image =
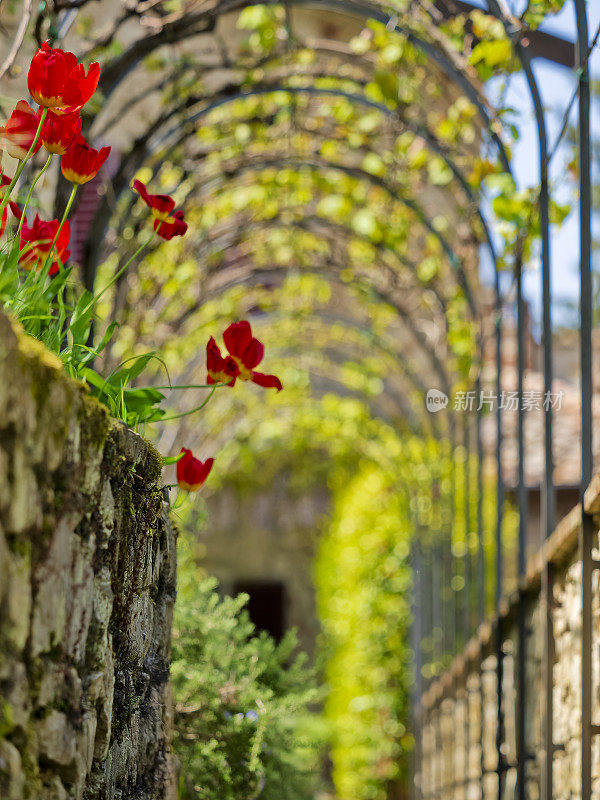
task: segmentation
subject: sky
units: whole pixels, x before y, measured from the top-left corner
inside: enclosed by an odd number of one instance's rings
[[[553,318],[554,327],[574,319],[573,311],[569,312],[560,307],[560,300],[568,300],[576,307],[579,296],[578,255],[578,214],[577,199],[574,193],[576,186],[566,177],[566,164],[571,158],[571,147],[563,146],[557,152],[551,164],[550,177],[554,197],[560,202],[570,202],[572,206],[571,214],[559,229],[553,229],[551,236],[551,282],[554,311]],[[513,149],[513,168],[519,187],[539,185],[539,168],[537,130],[527,86],[521,73],[511,76],[504,103],[515,110],[522,136]],[[573,70],[555,65],[545,59],[534,59],[533,67],[546,111],[546,119],[551,150],[560,130],[565,112],[577,85],[577,78]],[[573,0],[567,0],[561,13],[544,22],[540,29],[573,41],[577,38]],[[541,272],[536,258],[524,278],[524,291],[531,304],[534,320],[539,320],[541,309]],[[600,0],[587,0],[590,40],[594,39],[600,20]],[[600,137],[600,98],[593,98],[591,116],[592,138]],[[591,78],[600,78],[600,46],[597,45],[590,59]],[[600,240],[600,214],[593,221],[593,232]],[[576,101],[569,120],[576,126],[578,109]],[[498,92],[498,85],[490,84],[489,89],[492,99]],[[518,4],[512,3],[513,11],[519,11]],[[592,164],[597,173],[600,165]]]

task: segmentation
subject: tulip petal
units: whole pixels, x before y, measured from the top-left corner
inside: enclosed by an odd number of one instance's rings
[[[183,489],[187,491],[196,491],[203,485],[211,471],[215,459],[210,458],[203,462],[193,456],[192,452],[182,447],[183,457],[177,462],[176,469],[176,473],[178,485]]]
[[[276,388],[278,392],[283,389],[280,379],[274,375],[269,375],[253,371],[251,381],[258,385],[265,388]]]
[[[160,237],[166,240],[170,240],[176,236],[181,236],[185,234],[188,227],[183,218],[183,212],[180,210],[166,220],[155,219],[154,224],[154,229]]]
[[[223,339],[228,352],[234,357],[242,360],[244,353],[250,344],[252,339],[252,335],[250,323],[246,321],[239,321],[231,324],[225,331],[223,335]]]
[[[243,355],[242,360],[245,367],[250,370],[254,369],[262,360],[264,355],[264,346],[257,338],[252,338]]]
[[[100,68],[99,63],[95,62],[90,65],[87,76],[83,64],[77,63],[66,79],[62,94],[64,110],[66,112],[78,111],[88,102],[96,90],[100,75]]]

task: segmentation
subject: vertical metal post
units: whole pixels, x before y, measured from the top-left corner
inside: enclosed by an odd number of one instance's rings
[[[416,525],[413,524],[413,573],[414,577],[413,596],[413,651],[415,655],[415,677],[413,697],[413,719],[415,739],[415,747],[413,756],[414,764],[413,774],[414,778],[412,795],[415,800],[421,799],[422,743],[422,707],[423,685],[422,678],[423,656],[422,650],[423,630],[422,609],[423,593],[421,544]]]
[[[479,735],[480,743],[480,800],[485,800],[485,779],[486,769],[484,748],[485,728],[485,708],[483,682],[483,672],[482,667],[484,659],[484,649],[482,644],[479,651],[479,679],[480,723]]]
[[[516,795],[516,800],[526,800],[526,785],[527,747],[525,730],[526,708],[527,695],[526,690],[526,659],[527,633],[525,617],[526,605],[524,592],[521,586],[519,592],[517,632],[518,639],[517,648],[516,671],[517,676],[515,717],[516,721],[517,774]],[[524,573],[520,573],[518,577],[523,578]]]
[[[550,401],[553,378],[550,262],[550,230],[549,209],[550,201],[548,177],[548,155],[547,136],[543,104],[531,66],[528,51],[517,42],[516,49],[521,61],[531,96],[537,125],[539,152],[539,173],[540,179],[539,200],[542,272],[542,330],[544,389],[544,445],[545,465],[543,489],[542,519],[543,517],[542,539],[546,538],[552,531],[555,525],[555,494],[553,480],[554,465],[553,452],[553,409]]]
[[[553,440],[553,412],[551,399],[553,379],[551,301],[549,208],[550,202],[548,175],[548,155],[546,125],[543,106],[527,50],[518,42],[516,48],[521,61],[532,99],[537,126],[539,150],[539,170],[540,180],[539,199],[542,275],[542,328],[544,391],[544,450],[545,466],[542,496],[542,540],[550,535],[555,525],[555,506]],[[518,775],[517,800],[525,800],[525,775],[527,754],[524,738],[524,707],[520,704],[517,726],[518,744]],[[518,691],[524,702],[526,633],[520,621],[519,632],[519,654],[518,658],[519,684],[524,688]],[[549,608],[548,583],[544,575],[542,604]],[[520,567],[524,569],[525,550],[519,556]],[[546,707],[546,721],[550,723],[552,710]],[[546,687],[546,699],[548,696],[548,687]],[[546,626],[547,636],[550,629]],[[553,757],[550,751],[550,763]]]
[[[577,57],[579,72],[579,144],[580,166],[580,338],[581,400],[581,481],[582,519],[579,542],[582,565],[581,702],[582,749],[581,768],[581,800],[590,800],[592,793],[592,603],[592,560],[593,530],[592,521],[583,508],[583,495],[592,477],[593,465],[592,436],[592,370],[593,366],[592,333],[591,226],[590,131],[590,100],[588,54],[588,26],[585,0],[575,0],[575,6],[578,38]]]
[[[553,602],[554,568],[551,563],[547,563],[544,567],[542,575],[542,597],[541,607],[544,630],[544,640],[543,644],[544,652],[542,664],[543,674],[543,701],[544,705],[542,737],[541,794],[541,800],[553,800],[553,760],[555,748],[553,733],[553,669],[555,654],[555,649],[553,623]]]
[[[422,623],[423,629],[422,648],[425,641],[428,649],[423,651],[423,662],[427,658],[430,665],[434,657],[432,631],[433,633],[433,606],[432,601],[431,586],[433,582],[433,574],[432,565],[433,561],[432,550],[432,545],[430,532],[426,531],[418,524],[417,529],[423,538],[423,547],[421,556],[422,562]]]
[[[456,512],[456,443],[454,442],[449,449],[448,456],[451,470],[450,481],[450,492],[446,495],[450,511],[448,525],[446,557],[447,561],[446,590],[446,599],[448,606],[445,625],[445,636],[446,640],[444,658],[444,666],[448,666],[456,652],[458,629],[456,624],[457,618],[458,596],[453,587],[453,579],[457,573],[455,568],[458,562],[453,553],[453,543],[454,523]]]
[[[518,455],[518,482],[517,489],[519,520],[517,564],[517,572],[519,584],[519,598],[517,664],[516,731],[517,759],[517,777],[516,800],[525,800],[526,774],[525,709],[526,695],[525,691],[526,641],[526,632],[524,615],[525,603],[521,585],[526,569],[527,521],[527,501],[524,465],[525,450],[524,441],[524,411],[522,403],[525,365],[525,307],[522,289],[522,263],[519,253],[515,263],[517,303],[517,390],[518,402],[517,433]]]
[[[432,541],[431,550],[431,577],[432,627],[433,646],[432,651],[436,669],[436,675],[443,657],[444,644],[443,635],[443,624],[444,604],[442,599],[444,591],[444,551],[443,532],[440,528],[431,530]],[[440,495],[439,480],[432,480],[431,493],[434,503],[439,503]]]
[[[503,751],[505,736],[503,701],[503,678],[504,662],[502,621],[499,614],[496,618],[495,643],[496,657],[496,684],[497,706],[496,737],[495,737],[497,760],[498,800],[503,800],[503,788],[506,769],[505,757]]]
[[[496,372],[496,581],[495,608],[497,616],[497,639],[496,646],[497,668],[497,726],[496,739],[498,763],[498,800],[502,800],[502,791],[504,771],[504,760],[502,749],[504,738],[503,692],[503,665],[502,632],[501,622],[499,614],[503,588],[503,571],[504,567],[502,532],[504,495],[502,468],[502,411],[500,406],[502,365],[502,345],[501,326],[502,304],[499,283],[499,274],[496,268],[495,303]]]
[[[482,624],[485,616],[486,596],[485,564],[484,545],[483,514],[483,449],[481,424],[482,420],[482,412],[477,410],[476,421],[477,475],[477,483],[476,506],[478,551],[477,552],[477,583],[478,625]],[[481,763],[481,781],[480,786],[481,800],[484,800],[485,794],[484,721],[485,708],[484,704],[483,689],[480,684],[480,731]],[[481,388],[479,375],[476,381],[476,395],[479,399]],[[480,663],[483,663],[483,647],[480,654]]]
[[[482,420],[482,412],[477,410],[476,423],[477,467],[477,524],[478,542],[477,565],[478,599],[478,624],[482,624],[484,620],[486,599],[485,597],[486,589],[484,543],[483,518],[483,453],[482,430],[481,424]],[[479,399],[481,388],[481,383],[479,375],[476,380],[476,395]]]
[[[518,575],[525,574],[526,562],[527,522],[528,511],[527,504],[527,494],[525,480],[524,410],[522,400],[524,384],[525,362],[525,351],[526,313],[522,287],[522,267],[521,258],[519,256],[515,265],[517,305],[517,394],[519,399],[517,413],[517,437],[518,459],[517,490],[517,498],[519,515],[518,548]]]
[[[465,545],[464,568],[464,577],[465,581],[464,594],[464,634],[465,644],[469,641],[471,633],[471,571],[470,535],[471,529],[471,494],[470,490],[471,468],[470,418],[465,414],[464,435],[464,450],[465,454],[464,471],[464,505]]]
[[[502,302],[499,283],[499,273],[496,268],[495,301],[495,331],[496,353],[496,480],[497,484],[496,499],[497,506],[496,511],[496,542],[497,546],[496,559],[496,575],[497,589],[496,593],[497,607],[502,594],[503,564],[502,527],[503,515],[504,493],[502,469],[502,412],[500,404],[502,384],[501,378],[502,372],[502,328],[501,324],[502,310]]]

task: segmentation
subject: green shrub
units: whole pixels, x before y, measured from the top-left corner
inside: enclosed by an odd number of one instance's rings
[[[385,800],[391,783],[402,783],[406,777],[407,755],[413,744],[408,724],[412,658],[407,640],[410,621],[411,574],[408,561],[410,545],[409,526],[394,479],[378,468],[364,465],[336,496],[331,522],[321,541],[316,564],[316,581],[326,660],[326,675],[329,689],[325,706],[325,716],[331,730],[331,755],[334,783],[339,796],[349,800]]]
[[[267,634],[256,635],[245,608],[247,596],[220,598],[216,591],[217,580],[198,577],[199,569],[181,545],[179,588],[175,613],[172,676],[176,705],[174,748],[181,763],[179,797],[188,800],[248,800],[259,797],[263,800],[304,800],[313,797],[320,772],[318,757],[320,735],[318,718],[307,707],[318,700],[314,676],[303,654],[295,654],[296,636],[290,632],[278,646]]]

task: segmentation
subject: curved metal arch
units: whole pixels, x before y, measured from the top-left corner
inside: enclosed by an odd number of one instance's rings
[[[401,265],[406,267],[415,280],[415,289],[431,292],[436,299],[442,314],[446,331],[448,330],[447,309],[447,300],[439,291],[432,281],[429,285],[424,285],[417,276],[417,267],[413,262],[387,245],[373,242],[365,236],[350,229],[342,224],[316,214],[312,214],[301,219],[295,219],[291,224],[296,227],[302,228],[328,242],[331,238],[323,230],[318,230],[319,225],[327,230],[336,231],[356,239],[363,240],[377,251],[388,254]],[[231,229],[219,234],[219,236],[202,242],[195,252],[197,256],[207,256],[211,250],[216,251],[239,244],[240,240],[254,230],[261,230],[274,223],[278,223],[281,214],[263,219],[243,220],[244,226],[235,228],[235,236],[231,238]],[[384,272],[392,282],[399,277],[399,273],[395,271],[391,265],[385,264],[378,264],[377,271],[385,268]],[[309,223],[314,223],[317,227],[317,231],[309,227]],[[230,237],[224,242],[220,242],[220,238]],[[206,278],[210,278],[213,273],[209,271]],[[155,294],[150,303],[157,298]],[[287,205],[284,210],[289,210]]]
[[[407,129],[422,139],[425,144],[443,160],[459,183],[469,202],[473,204],[484,231],[485,239],[496,271],[497,269],[497,255],[489,227],[476,196],[464,175],[448,152],[448,150],[426,126],[406,118],[399,109],[390,109],[386,105],[357,94],[338,89],[315,87],[292,87],[281,84],[277,84],[271,87],[258,85],[247,91],[241,91],[236,94],[229,94],[211,103],[190,118],[193,123],[206,114],[227,103],[252,97],[280,92],[299,95],[303,94],[340,97],[349,101],[373,108],[389,118],[400,120]],[[165,132],[157,142],[157,146],[164,142],[180,129],[173,126],[169,131]]]
[[[252,91],[233,93],[228,91],[220,98],[193,115],[188,121],[196,121],[211,111],[229,102],[257,95],[281,91],[293,94],[326,94],[343,97],[352,102],[360,103],[376,109],[387,117],[400,118],[405,125],[411,129],[409,123],[401,117],[398,109],[391,110],[387,106],[359,95],[335,89],[321,89],[317,87],[292,87],[277,85],[270,87],[255,87]],[[497,256],[490,231],[481,209],[470,186],[447,152],[427,129],[423,129],[416,132],[445,162],[459,182],[469,201],[475,205],[476,212],[483,227],[485,237],[495,269],[497,289],[499,293],[499,282]],[[182,106],[172,110],[154,123],[159,128],[172,116],[184,108],[191,107],[197,102],[201,102],[205,99],[186,98]],[[150,150],[158,146],[179,130],[178,126],[172,128],[161,136],[157,143],[150,143]],[[501,313],[501,304],[497,302],[497,313]],[[183,141],[187,137],[186,133],[179,141]],[[508,170],[510,174],[510,165],[508,164]]]
[[[450,395],[451,387],[451,381],[443,363],[425,340],[419,330],[413,327],[411,312],[398,304],[398,299],[370,283],[363,277],[354,284],[358,286],[363,285],[367,290],[376,294],[388,305],[395,310],[399,317],[403,322],[405,329],[431,362],[433,368],[446,392]],[[256,268],[248,271],[247,275],[240,279],[235,279],[227,284],[220,284],[213,292],[202,296],[203,303],[207,298],[215,297],[233,287],[245,283],[259,272],[263,272],[267,275],[272,275],[278,272],[285,272],[286,267],[264,269]],[[321,276],[328,271],[330,282],[332,280],[347,289],[348,285],[339,278],[336,273],[327,270],[322,267],[317,270],[310,269],[305,267],[298,267],[298,271],[304,274],[313,274]],[[185,325],[187,321],[199,308],[200,300],[187,309],[178,322],[179,327]],[[416,376],[403,361],[405,372],[409,373],[415,380],[411,381],[415,387],[424,396],[426,388],[421,382],[415,383]],[[346,266],[329,260],[328,266],[335,266],[340,270]],[[272,220],[258,220],[257,227],[270,222]],[[227,273],[227,269],[220,269],[219,274]]]
[[[478,317],[476,313],[467,279],[457,260],[455,255],[444,239],[423,214],[420,220],[426,227],[430,233],[438,239],[453,269],[458,275],[475,319]],[[489,229],[480,208],[476,205],[479,217],[484,229],[486,239],[495,269],[496,303],[496,326],[500,325],[501,305],[497,259],[493,242]],[[346,97],[350,100],[363,101],[388,116],[394,115],[387,107],[369,100],[358,95],[352,96],[338,90],[332,90],[332,93]],[[254,93],[243,92],[238,94],[222,98],[194,115],[193,120],[224,103],[243,97],[250,96]],[[464,178],[451,160],[445,159],[454,174],[460,177],[461,186],[465,189],[470,200],[475,201],[473,193]],[[271,87],[258,93],[271,93],[277,91],[295,92],[294,87]],[[370,179],[389,191],[382,181],[365,172],[361,177]],[[420,211],[416,205],[411,206],[409,201],[405,203],[412,211],[418,215]],[[311,93],[311,87],[298,87],[298,92]],[[462,272],[464,280],[460,278]],[[400,198],[396,197],[400,202]]]
[[[317,354],[316,350],[303,354],[310,366],[306,367],[309,374],[328,380],[344,388],[344,392],[349,392],[358,397],[370,407],[372,415],[386,422],[384,414],[376,408],[379,395],[371,398],[359,389],[351,389],[343,382],[342,377],[332,374],[331,367],[334,373],[343,370],[344,364],[338,363],[332,358],[327,358],[326,350],[330,349],[334,353],[338,352],[343,356],[343,352],[336,349],[335,342],[332,342]],[[407,429],[412,435],[426,434],[428,428],[431,435],[434,431],[440,436],[444,436],[440,424],[441,420],[428,420],[425,415],[418,415],[416,407],[412,404],[398,391],[386,386],[382,394],[390,400],[395,407],[398,414],[404,421],[408,421]],[[348,320],[343,321],[333,318],[327,323],[326,318],[322,314],[313,316],[312,321],[323,325],[324,330],[333,325],[341,326],[348,330],[361,331],[358,324],[349,324]],[[304,342],[296,347],[288,346],[280,350],[283,356],[290,354],[294,356],[303,348]],[[389,358],[394,358],[393,354],[379,346],[378,350],[386,352]],[[392,420],[386,420],[391,424]]]
[[[423,334],[411,324],[412,320],[410,314],[399,302],[397,298],[392,298],[385,293],[377,290],[366,284],[370,290],[380,297],[385,303],[395,310],[399,317],[403,322],[407,332],[414,340],[419,349],[423,352],[431,363],[433,370],[438,376],[446,393],[450,394],[451,386],[443,364],[424,338]],[[324,273],[329,275],[329,280],[348,289],[348,285],[343,282],[336,273],[330,270],[302,268],[302,274],[313,274],[322,277]],[[232,287],[246,284],[254,276],[255,270],[251,270],[246,276],[234,280],[227,284],[220,286],[214,296],[218,296]],[[289,268],[285,267],[274,267],[264,272],[272,276],[279,272],[283,273]],[[336,266],[340,271],[345,266],[329,262],[330,267]],[[200,307],[198,306],[189,309],[188,318]],[[425,387],[415,383],[415,387],[423,391]]]
[[[410,312],[403,306],[399,304],[398,299],[393,297],[386,292],[375,288],[371,284],[361,283],[373,294],[392,308],[403,322],[406,330],[414,340],[416,345],[425,353],[432,366],[434,371],[442,382],[443,389],[449,394],[451,390],[451,384],[442,362],[419,330],[411,325],[412,320]],[[251,280],[254,274],[261,271],[270,276],[285,272],[286,267],[277,266],[264,270],[255,270],[249,271],[248,275],[240,278],[235,278],[228,283],[218,287],[218,291],[208,297],[215,296],[236,286],[244,285]],[[303,274],[313,274],[319,276],[328,275],[328,281],[343,287],[348,288],[347,284],[342,281],[337,273],[330,269],[320,268],[316,270],[302,267],[297,270]],[[344,267],[336,262],[329,262],[330,267],[335,267],[341,271]],[[423,391],[427,388],[421,384],[419,388]]]
[[[410,434],[414,436],[427,435],[425,428],[429,429],[429,435],[436,439],[442,439],[448,433],[440,427],[441,415],[418,414],[414,404],[406,405],[397,392],[390,392],[388,386],[386,392],[392,402],[399,406],[399,413],[420,423],[415,427],[409,427]],[[358,323],[349,318],[332,315],[326,316],[310,312],[310,319],[316,326],[321,325],[326,333],[332,325],[340,325],[352,331],[360,336],[365,334],[365,329]],[[382,342],[379,336],[373,336],[370,342],[363,343],[366,349],[375,341],[377,348],[398,367],[397,353],[392,350]],[[424,397],[424,390],[417,376],[409,372],[403,363],[401,376],[411,386],[413,391],[421,392]],[[373,407],[372,398],[364,395],[358,390],[352,393],[369,407],[371,414],[385,422],[386,420],[378,410]],[[340,378],[330,373],[318,373],[311,367],[308,372],[329,379],[334,383],[344,387],[344,391],[348,391],[347,385],[342,383]],[[192,366],[187,374],[193,373],[197,366]],[[321,274],[316,271],[311,271],[316,277]],[[330,324],[322,321],[330,317]],[[285,270],[281,267],[280,271],[284,274]],[[455,433],[451,428],[451,437]],[[342,285],[342,281],[336,281]]]
[[[213,427],[213,430],[227,430],[228,436],[229,441],[235,434],[235,426],[228,425],[218,425]],[[376,439],[370,441],[377,441],[379,449],[381,453],[381,459],[379,463],[386,463],[390,454],[380,445],[379,441]],[[288,405],[287,409],[291,413],[293,413],[294,406]],[[282,408],[280,412],[283,416],[287,413],[286,408]],[[431,440],[435,440],[435,437],[429,437],[428,441]],[[242,424],[238,416],[237,420],[238,424]],[[410,443],[414,437],[411,433],[411,438]],[[393,468],[394,464],[390,464],[390,467]],[[231,408],[227,408],[227,412],[229,412]],[[226,414],[220,415],[225,418]],[[405,477],[411,477],[410,474]],[[412,452],[411,455],[415,455]],[[402,444],[402,440],[400,443]],[[370,407],[369,410],[370,413]]]
[[[387,106],[358,94],[339,89],[315,87],[292,87],[279,83],[271,86],[255,85],[252,89],[235,93],[227,92],[191,116],[188,121],[195,122],[216,109],[228,103],[253,97],[281,92],[295,95],[334,96],[375,109],[388,118],[400,120],[405,127],[423,140],[428,147],[444,160],[465,193],[468,201],[475,206],[476,212],[483,227],[486,241],[495,268],[497,271],[497,256],[489,227],[474,193],[465,176],[447,150],[426,126],[407,119],[401,113],[400,109],[391,109]],[[160,136],[156,143],[150,142],[149,150],[158,147],[180,130],[179,126],[174,126]],[[172,113],[178,113],[179,108]],[[202,102],[204,98],[196,100]],[[178,143],[184,140],[180,138]]]
[[[304,228],[313,234],[313,229],[308,227],[309,222],[333,231],[340,231],[343,235],[365,241],[377,251],[387,253],[405,267],[415,279],[415,285],[422,290],[430,290],[434,295],[442,312],[447,330],[447,302],[433,282],[426,286],[421,282],[417,275],[417,266],[407,258],[401,255],[388,246],[380,243],[374,243],[365,236],[356,232],[342,224],[314,214],[295,220],[291,223],[294,227]],[[280,218],[280,213],[265,220],[256,219],[245,223],[243,228],[236,228],[236,236],[221,246],[217,238],[203,242],[198,250],[199,255],[205,255],[209,245],[215,245],[215,250],[227,246],[235,246],[246,235],[254,230],[260,230],[268,223],[277,223]],[[384,265],[386,274],[393,279],[400,275],[390,266],[379,264],[376,269],[380,270]],[[316,230],[315,235],[325,238],[323,232]],[[284,210],[289,210],[290,206],[286,206]],[[294,206],[291,210],[298,207]]]
[[[466,274],[454,252],[446,240],[435,228],[432,222],[413,199],[406,198],[392,188],[382,179],[357,167],[352,167],[334,163],[324,159],[310,160],[299,157],[291,156],[282,158],[264,158],[254,163],[243,164],[234,170],[228,170],[220,175],[211,177],[210,182],[216,186],[221,179],[231,179],[233,173],[237,174],[290,164],[302,168],[307,168],[315,171],[326,170],[334,172],[338,171],[358,180],[363,180],[376,186],[386,192],[391,198],[411,211],[427,231],[438,240],[446,256],[451,267],[457,276],[475,320],[479,318],[472,291]]]
[[[501,138],[494,129],[484,100],[468,78],[455,66],[447,55],[439,50],[431,43],[399,24],[398,16],[389,14],[371,3],[357,0],[285,0],[288,6],[303,6],[328,9],[364,19],[372,19],[381,23],[388,29],[405,36],[415,47],[431,58],[450,79],[460,87],[475,106],[497,148],[501,162],[505,171],[511,173],[510,160]],[[228,13],[252,5],[282,5],[276,0],[234,0],[221,3],[222,9],[219,13]]]

